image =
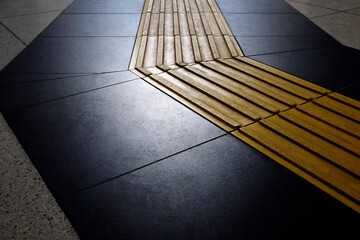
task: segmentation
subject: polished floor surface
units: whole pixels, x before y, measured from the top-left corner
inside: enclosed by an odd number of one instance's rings
[[[2,89],[1,111],[80,237],[84,239],[235,239],[312,239],[338,236],[344,238],[355,235],[360,219],[357,213],[228,133],[152,86],[127,70],[134,45],[143,7],[143,1],[107,1],[105,5],[95,1],[77,0],[13,61],[0,74]],[[359,93],[359,69],[355,66],[360,54],[355,50],[343,47],[284,2],[275,0],[272,6],[264,7],[265,1],[225,1],[217,0],[218,4],[236,39],[252,39],[265,43],[256,51],[258,44],[248,44],[247,51],[259,52],[264,51],[262,55],[254,54],[252,58],[354,99]],[[295,38],[307,39],[309,45],[313,41],[314,50],[279,53],[279,37],[286,47],[295,48],[299,43],[290,44]],[[121,24],[125,17],[129,24],[116,31],[113,26]],[[225,10],[228,5],[241,6],[240,10],[235,7]],[[269,28],[274,28],[272,37]],[[255,10],[263,13],[250,13]],[[78,31],[74,24],[83,30]]]
[[[145,3],[130,64],[130,70],[148,82],[192,109],[217,125],[236,136],[360,213],[360,157],[360,103],[337,93],[245,57],[241,50],[215,1],[211,0],[185,1],[171,1],[147,0]],[[323,31],[312,25],[306,25],[295,32],[307,32],[318,35],[325,35]],[[234,26],[235,30],[248,30],[250,26]],[[229,19],[229,23],[244,23],[242,19]]]

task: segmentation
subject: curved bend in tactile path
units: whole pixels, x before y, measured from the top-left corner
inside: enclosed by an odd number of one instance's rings
[[[245,57],[214,0],[146,0],[129,69],[148,82],[181,102],[216,124],[257,149],[350,207],[360,213],[360,102],[351,99],[286,73]]]

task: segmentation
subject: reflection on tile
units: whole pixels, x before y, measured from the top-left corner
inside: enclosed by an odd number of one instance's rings
[[[2,71],[5,73],[92,73],[96,73],[116,71],[127,70],[135,39],[134,37],[77,37],[58,38],[55,37],[51,38],[39,38],[34,41],[13,61]]]
[[[334,14],[313,19],[312,20],[319,26],[339,41],[346,46],[352,47],[360,50],[360,16],[341,12]]]
[[[252,1],[246,0],[217,0],[216,2],[223,13],[296,13],[297,11],[290,7],[287,3],[282,0],[250,0]]]
[[[65,13],[142,13],[144,2],[144,0],[108,0],[104,1],[94,0],[76,0],[69,8],[65,10]]]
[[[339,43],[330,37],[326,36],[307,36],[303,37],[298,37],[236,37],[243,51],[246,56],[273,53],[291,51],[305,49],[321,48],[326,47],[335,46],[339,46]]]
[[[62,207],[69,217],[83,239],[232,239],[252,240],[257,239],[325,239],[336,236],[347,238],[357,233],[357,227],[360,223],[360,216],[356,213],[281,166],[235,138],[228,135],[187,151],[94,188],[59,201]]]
[[[141,14],[62,14],[53,22],[49,28],[45,30],[42,36],[136,36],[137,30],[139,23]]]
[[[79,93],[92,90],[99,88],[116,84],[126,81],[132,80],[138,77],[129,71],[125,71],[123,72],[102,74],[86,76],[70,77],[50,80],[30,81],[23,83],[2,85],[0,89],[0,110],[2,111],[31,105],[60,98]]]
[[[73,0],[0,0],[0,17],[16,16],[30,14],[45,12],[52,11],[57,11],[65,9]]]
[[[310,18],[316,17],[333,13],[337,12],[337,11],[325,8],[323,8],[307,4],[299,3],[300,2],[290,1],[288,0],[287,2],[301,13],[307,17]]]
[[[0,70],[2,69],[17,55],[25,48],[25,45],[20,41],[2,25],[0,23]]]
[[[222,130],[142,80],[133,81],[94,91],[14,111],[5,112],[4,116],[48,185],[55,197],[60,197],[66,195],[137,168],[223,134]]]
[[[74,230],[73,230],[64,214],[60,209],[38,173],[20,144],[7,125],[2,115],[0,113],[0,174],[1,178],[0,191],[0,227],[1,239],[50,239],[59,240],[63,239],[72,240],[78,239]]]
[[[225,17],[232,31],[235,36],[292,36],[315,35],[324,35],[325,33],[319,28],[304,16],[300,14],[224,14]]]
[[[352,8],[360,7],[360,3],[359,0],[330,0],[332,1],[326,0],[298,0],[296,1],[314,5],[316,6],[328,8],[337,10],[341,10],[341,11],[349,9],[354,9]]]
[[[60,14],[60,11],[54,12],[37,14],[22,16],[4,18],[0,20],[3,24],[7,27],[15,34],[24,42],[28,44],[32,41]]]
[[[354,83],[358,81],[360,77],[360,70],[359,66],[360,58],[360,51],[345,47],[337,47],[335,48],[327,48],[311,50],[305,50],[292,52],[273,54],[255,56],[251,58],[287,72],[334,91]]]

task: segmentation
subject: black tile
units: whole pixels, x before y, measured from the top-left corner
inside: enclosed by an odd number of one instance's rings
[[[9,64],[3,69],[2,73],[94,73],[127,70],[135,39],[134,37],[59,37],[52,37],[50,38],[38,38],[21,53]]]
[[[9,74],[0,72],[0,86],[9,84],[26,82],[39,81],[43,81],[56,79],[60,79],[77,76],[83,76],[86,74]]]
[[[223,13],[296,13],[298,12],[283,0],[217,0],[216,2]]]
[[[298,37],[236,37],[237,40],[243,51],[246,56],[265,54],[298,50],[305,49],[310,49],[327,47],[334,46],[340,46],[340,44],[335,40],[329,37],[319,36],[307,36],[303,37]]]
[[[342,89],[339,91],[338,92],[344,95],[357,100],[360,101],[360,82],[358,82]]]
[[[95,0],[76,0],[63,12],[68,13],[142,13],[144,2],[144,0],[107,0],[103,1]]]
[[[227,22],[232,31],[235,36],[293,36],[326,35],[326,33],[318,27],[307,18],[300,14],[223,14]]]
[[[334,48],[327,48],[310,50],[306,50],[284,53],[273,54],[254,56],[252,58],[259,61],[307,80],[319,85],[335,91],[342,88],[359,81],[360,75],[360,70],[359,66],[360,58],[360,51],[345,47],[338,47]]]
[[[62,14],[43,32],[42,36],[136,36],[141,14]]]
[[[360,215],[340,203],[312,185],[235,138],[228,135],[182,153],[160,162],[59,201],[60,205],[63,209],[82,239],[232,239],[254,240],[273,239],[334,239],[330,237],[340,237],[345,240],[357,233],[357,227],[360,223]]]
[[[55,197],[60,197],[142,166],[223,134],[222,130],[142,80],[137,80],[130,82],[34,106],[13,111],[3,112],[5,118],[24,147],[30,158],[37,168]]]
[[[17,108],[52,100],[75,94],[111,85],[138,78],[137,76],[127,70],[123,72],[113,73],[71,77],[62,78],[50,80],[29,81],[4,84],[0,89],[0,110],[3,111],[15,108]]]

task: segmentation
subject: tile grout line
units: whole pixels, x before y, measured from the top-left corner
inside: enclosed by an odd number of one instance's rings
[[[54,74],[61,75],[70,75],[74,76],[81,75],[89,75],[104,74],[113,73],[129,71],[128,69],[126,69],[122,70],[109,71],[103,72],[77,72],[63,73],[59,72],[51,73],[42,72],[36,73],[37,72],[31,73],[24,72],[18,73],[13,72],[9,73],[1,73],[0,76],[3,74],[16,75],[50,75]],[[39,81],[41,81],[40,79]]]
[[[234,37],[249,37],[247,38],[253,37],[270,38],[296,38],[313,37],[322,37],[322,38],[330,36],[327,34],[316,35],[314,34],[309,34],[307,35],[234,35]]]
[[[98,186],[114,180],[121,177],[134,172],[150,166],[180,154],[200,146],[220,138],[230,134],[230,132],[225,133],[218,136],[205,141],[192,146],[172,154],[149,163],[137,168],[131,170],[124,173],[108,179],[104,181],[98,183],[87,187],[72,193],[63,196],[58,198],[59,199],[56,200],[61,201],[72,196],[77,194],[88,190],[94,188]]]
[[[65,79],[69,78],[86,77],[91,76],[102,75],[118,73],[126,72],[129,70],[123,70],[119,71],[104,72],[94,73],[87,73],[89,74],[81,73],[69,73],[70,76],[57,77],[45,79],[39,79],[27,81],[7,82],[3,82],[5,83],[0,82],[0,86],[3,85],[12,85],[23,84],[40,82],[51,81]],[[10,73],[7,75],[43,75],[41,74],[36,74],[38,73],[31,74],[23,73],[25,74]],[[42,73],[45,75],[51,75],[51,73]],[[1,74],[0,76],[1,78]]]
[[[136,35],[130,36],[132,35],[124,36],[115,36],[117,35],[110,36],[102,35],[104,36],[99,36],[95,35],[91,36],[92,35],[84,36],[54,36],[40,35],[39,33],[39,37],[42,38],[122,38],[120,37],[129,38],[136,38]]]
[[[294,2],[302,4],[311,6],[321,8],[330,10],[335,11],[343,11],[341,10],[335,9],[327,7],[321,6],[314,4],[302,2],[295,0],[290,0],[290,2]]]
[[[319,18],[331,15],[340,14],[338,13],[343,13],[353,15],[359,16],[359,14],[353,14],[347,11],[353,10],[354,9],[350,9],[348,10],[340,11],[336,12],[323,15],[310,18],[309,18],[310,20]]]
[[[280,37],[278,38],[282,37],[284,38],[287,37],[326,37],[329,35],[327,34],[321,33],[323,34],[311,34],[295,35],[234,35],[234,37]]]
[[[146,78],[148,74],[144,74],[146,75],[143,77],[144,76],[140,76],[141,78],[147,82],[149,82],[143,78],[145,78]],[[166,92],[160,89],[162,91],[168,95],[174,98],[179,101],[179,100]],[[181,63],[180,66],[181,64],[180,69],[184,68],[184,67]],[[150,76],[157,75],[157,74],[151,73]],[[147,26],[147,28],[150,28],[150,26]],[[137,67],[135,67],[135,71],[137,69]],[[159,73],[160,74],[164,71],[162,71]],[[133,59],[136,61],[139,61],[137,60]],[[133,72],[135,73],[137,72]],[[209,118],[208,120],[210,120]],[[237,127],[236,129],[238,129]],[[141,23],[140,24],[141,26]],[[140,71],[141,73],[141,70]]]
[[[55,237],[64,238],[79,239],[77,232],[55,199],[53,194],[49,190],[44,180],[35,166],[31,158],[30,161],[28,154],[11,128],[9,123],[5,119],[5,118],[0,111],[0,118],[2,118],[5,123],[5,129],[3,129],[8,136],[5,135],[6,139],[12,141],[12,144],[16,143],[15,150],[23,152],[22,156],[20,158],[14,159],[19,161],[20,165],[29,163],[30,171],[29,168],[23,177],[25,177],[19,185],[20,189],[28,187],[31,192],[35,189],[35,193],[36,199],[40,201],[34,205],[36,210],[35,214],[32,218],[32,222],[25,216],[32,211],[33,207],[29,207],[34,204],[34,199],[30,203],[30,198],[26,195],[18,202],[20,196],[11,189],[11,182],[10,185],[10,190],[9,194],[14,194],[17,212],[22,211],[25,217],[24,219],[23,216],[16,216],[16,210],[12,213],[8,211],[9,215],[14,215],[15,218],[12,217],[9,219],[5,216],[4,220],[10,223],[8,231],[12,232],[10,238],[29,238]],[[33,15],[37,15],[38,13],[34,14],[19,15],[21,16],[0,17],[0,25],[2,25],[22,43],[25,47],[20,52],[24,50],[28,45],[6,26],[3,21],[12,18]],[[36,181],[31,182],[25,181],[29,174],[28,173],[31,173]],[[44,206],[46,211],[40,210],[37,206],[41,207],[41,201],[46,201]],[[43,186],[38,190],[38,188],[30,189],[37,184],[36,182]],[[4,167],[8,170],[13,167],[6,163]],[[36,228],[40,228],[41,230],[37,232],[36,237],[34,236]],[[16,170],[17,174],[21,174],[21,170]],[[12,61],[7,61],[5,67],[11,62]],[[46,199],[41,200],[39,197],[46,197]],[[48,11],[50,12],[57,12],[61,10]],[[10,151],[14,150],[13,145]],[[21,221],[17,221],[20,217],[21,217]],[[45,226],[45,231],[41,231]],[[38,213],[42,212],[41,217]],[[19,180],[15,180],[14,184]],[[47,222],[47,226],[43,224]],[[22,229],[18,229],[20,225]],[[16,222],[13,223],[13,218]],[[19,55],[18,53],[14,58]]]
[[[115,13],[117,12],[111,13],[103,13],[87,12],[83,13],[85,12],[78,13],[74,12],[64,12],[61,14],[66,15],[128,15],[126,14],[131,15],[131,14],[136,15],[140,15],[143,13],[141,12],[137,12],[139,13],[133,12],[121,12]]]
[[[7,86],[10,85],[27,84],[27,83],[31,84],[32,83],[49,81],[65,79],[69,78],[84,77],[88,76],[97,75],[96,73],[92,74],[69,74],[70,76],[57,77],[44,79],[40,79],[25,81],[27,80],[22,81],[18,81],[12,82],[14,81],[8,82],[1,82],[0,80],[0,86],[3,85]],[[18,74],[10,73],[6,75],[38,75],[36,74]],[[40,73],[39,75],[41,75]],[[44,75],[46,75],[45,73]]]
[[[21,39],[19,38],[21,37],[19,37],[5,25],[1,20],[0,18],[0,25],[1,25],[15,37],[24,45],[26,46],[24,47],[29,46]]]
[[[306,3],[294,0],[290,0],[289,2],[293,2],[302,4],[311,6],[320,8],[335,11],[332,13],[326,14],[310,18],[308,16],[308,19],[314,19],[326,16],[333,15],[339,13],[346,13],[351,14],[353,13],[351,13],[347,12],[352,10],[359,9],[360,7],[360,6],[358,7],[342,10],[329,8],[327,7],[319,6],[314,4]],[[292,6],[292,7],[298,11],[299,11],[298,9]],[[359,15],[357,14],[353,14],[354,15]],[[304,13],[303,15],[305,16]]]
[[[360,16],[360,14],[353,13],[349,12],[345,12],[345,13],[356,16]]]
[[[0,20],[6,18],[12,18],[19,17],[28,16],[42,14],[50,13],[55,12],[60,12],[64,10],[50,10],[52,11],[47,11],[34,13],[24,14],[16,15],[6,16],[0,17]]]
[[[148,166],[156,163],[176,155],[196,147],[219,138],[227,135],[228,133],[222,135],[199,144],[189,148],[181,151],[169,156],[164,158],[135,169],[125,173],[117,176],[117,177],[112,178],[100,183],[91,186],[74,193],[67,195],[63,197],[59,198],[59,200],[62,200],[66,198],[76,194],[87,190],[102,184],[113,180],[117,178],[133,172],[139,170]],[[127,82],[121,82],[123,83],[119,83],[103,87],[102,88],[104,88],[115,85],[121,84]],[[95,89],[83,92],[84,93],[100,89],[102,89],[100,88],[96,89]],[[84,75],[81,76],[89,76],[97,74],[95,73],[96,74]],[[128,80],[130,81],[128,82],[133,81],[138,79],[132,79],[134,80]],[[314,50],[312,49],[302,49],[305,50]],[[83,93],[77,93],[79,94],[75,94],[73,95],[78,95]],[[261,55],[269,55],[267,54],[258,54]],[[67,97],[74,96],[72,95],[68,95],[70,96],[65,96]],[[50,101],[54,101],[59,99],[54,99],[56,100],[50,100]],[[248,55],[251,56],[258,56],[256,55]],[[43,103],[48,102],[49,102],[48,100]],[[238,131],[238,129],[237,129],[233,131]],[[297,51],[301,51],[303,50],[299,50]],[[270,54],[274,54],[276,53],[272,53]],[[283,52],[278,52],[281,53]],[[126,71],[128,70],[123,70]],[[49,79],[52,80],[54,79]],[[43,80],[38,80],[41,81]],[[33,105],[28,105],[31,106]]]
[[[354,83],[348,84],[350,85],[344,86],[343,87],[336,89],[338,90],[334,90],[334,92],[338,92],[337,93],[350,87],[354,86],[358,84],[360,84],[360,80]]]
[[[132,79],[109,85],[81,92],[76,93],[61,97],[49,100],[36,103],[19,107],[10,109],[1,112],[6,113],[7,113],[33,107],[39,105],[47,103],[56,101],[67,98],[83,94],[90,92],[99,90],[110,87],[127,83],[131,82],[142,79],[138,77],[133,79]]]
[[[182,62],[182,52],[177,50],[172,53],[175,58],[175,63],[169,62],[164,64],[154,63],[155,57],[151,56],[151,63],[144,63],[146,55],[148,51],[148,45],[156,49],[156,44],[150,41],[151,34],[158,38],[162,35],[157,32],[157,26],[148,23],[153,13],[148,8],[146,17],[142,16],[143,25],[140,26],[135,44],[135,49],[131,59],[130,70],[149,83],[195,111],[215,124],[228,131],[237,130],[231,134],[249,143],[255,148],[259,149],[257,143],[262,143],[264,139],[261,135],[262,130],[250,125],[258,122],[262,125],[268,126],[271,122],[264,119],[282,115],[285,110],[276,111],[270,106],[263,104],[260,107],[265,109],[274,114],[261,116],[253,113],[252,110],[245,109],[240,105],[230,100],[226,95],[226,93],[217,95],[212,88],[207,88],[182,71],[188,65],[192,65],[191,61]],[[276,94],[269,96],[272,98],[291,107],[286,109],[288,111],[294,109],[298,106],[306,105],[310,102],[329,110],[333,113],[343,118],[347,118],[351,121],[356,118],[334,107],[326,100],[333,97],[341,104],[352,106],[356,106],[356,104],[343,99],[337,100],[336,95],[329,95],[334,92],[295,76],[262,64],[244,56],[243,58],[233,56],[228,57],[242,62],[237,68],[232,60],[221,60],[220,58],[228,58],[227,56],[220,57],[216,48],[214,51],[213,43],[209,40],[213,59],[220,66],[217,66],[211,63],[205,64],[208,59],[202,59],[200,66],[205,66],[214,71],[221,74],[221,64],[226,65],[232,70],[236,70],[252,76],[261,81],[275,87],[280,90],[306,101],[299,101],[294,99],[294,103],[292,101],[279,98]],[[286,134],[286,126],[278,127],[275,123],[270,130],[274,132],[278,138],[285,137],[296,145],[296,147],[300,147],[314,158],[314,162],[309,164],[300,156],[292,157],[288,149],[279,148],[272,140],[265,137],[266,143],[271,153],[270,155],[266,149],[260,149],[261,152],[302,177],[311,183],[355,210],[359,211],[357,199],[357,191],[350,188],[342,188],[343,181],[337,178],[330,180],[324,172],[317,167],[324,163],[318,161],[319,155],[330,166],[326,165],[331,169],[332,173],[337,173],[343,169],[347,169],[349,171],[341,172],[340,176],[344,177],[348,181],[354,175],[356,175],[356,170],[348,169],[341,164],[325,154],[315,146],[302,141],[302,138],[296,137],[292,138],[291,132]],[[274,75],[279,78],[289,82],[295,85],[294,87],[283,85],[281,82],[277,84],[263,78],[267,74]],[[242,94],[242,98],[251,103],[261,103]],[[343,132],[344,136],[356,136],[345,128]],[[165,76],[153,77],[157,72],[166,72]],[[176,39],[180,33],[175,31],[173,34],[175,38],[175,49],[177,46]],[[209,81],[213,83],[217,86],[220,84],[210,77]],[[243,138],[242,133],[246,133],[251,136],[249,139]],[[231,75],[236,73],[230,73],[227,77],[231,80],[237,79]],[[198,94],[207,99],[203,101],[198,100]],[[181,68],[174,70],[170,70],[175,64]],[[219,110],[220,106],[226,107],[223,113]],[[208,77],[206,73],[200,75],[206,80]],[[257,92],[264,93],[263,90],[254,87]],[[304,88],[302,92],[296,92],[298,87]],[[211,9],[216,18],[216,9]],[[341,145],[341,140],[339,144],[336,140],[333,144]],[[205,32],[211,35],[210,30],[206,31],[205,23]],[[311,49],[302,49],[297,51],[313,50]],[[208,106],[215,100],[214,106]],[[156,52],[149,52],[157,57]],[[222,88],[229,91],[229,86]],[[191,93],[195,93],[195,97],[191,96]],[[323,122],[321,124],[325,125],[329,122]],[[249,65],[248,67],[240,65],[245,64]],[[311,132],[310,138],[315,135]],[[190,86],[187,91],[183,89]],[[183,87],[177,87],[181,83]],[[326,101],[322,104],[318,101]],[[144,32],[139,34],[140,29]],[[255,138],[252,143],[251,137]],[[313,93],[306,93],[311,90]],[[260,74],[255,72],[260,70]],[[230,89],[231,94],[234,89]],[[329,98],[324,98],[324,96],[329,96]],[[234,118],[228,117],[230,114]],[[239,120],[234,119],[239,116]],[[176,12],[172,15],[177,16]],[[252,84],[249,88],[253,89]],[[243,126],[249,126],[247,129]],[[290,159],[286,158],[290,155]],[[274,121],[278,118],[273,118]],[[282,140],[275,139],[281,142]],[[303,169],[306,169],[303,174]],[[265,96],[269,97],[267,93]],[[263,71],[265,75],[261,73]]]
[[[341,13],[347,13],[344,11],[337,11],[339,12],[335,12],[322,15],[309,18],[311,20],[323,17],[325,17],[338,14]]]
[[[250,13],[240,12],[222,12],[222,14],[229,15],[233,14],[236,15],[234,14],[241,15],[301,15],[301,13],[297,12],[255,12],[251,13],[250,11]]]
[[[55,35],[51,36],[45,35],[40,36],[39,34],[39,37],[44,38],[75,38],[88,37],[86,38],[95,37],[100,37],[98,38],[105,37],[115,37],[113,38],[128,37],[126,38],[132,37],[136,38],[138,36],[134,35],[72,35],[74,36],[68,35],[64,36],[58,35],[57,36]],[[232,35],[235,37],[324,37],[327,35],[325,34],[313,34],[305,35],[307,34],[303,34],[301,35]],[[184,35],[181,37],[189,37],[192,35]],[[206,35],[199,35],[197,36],[203,37]],[[215,36],[222,36],[220,35],[212,35]]]
[[[300,106],[310,103],[314,102],[314,101],[322,98],[327,96],[332,93],[337,92],[335,91],[331,91],[327,93],[325,93],[317,97],[301,103],[299,104],[286,109],[278,112],[274,114],[261,119],[257,121],[255,121],[249,124],[244,126],[240,126],[240,127],[231,131],[230,133],[233,133],[240,130],[240,129],[248,127],[254,124],[256,124],[262,121],[263,120],[272,118],[280,115],[281,114],[297,108]],[[242,140],[242,141],[246,143],[246,142]]]
[[[358,9],[360,10],[360,4],[358,7],[352,8],[345,10],[346,11],[350,11]]]
[[[253,57],[266,55],[279,54],[286,53],[299,52],[308,51],[324,49],[333,48],[338,48],[343,46],[339,46],[333,45],[335,46],[328,46],[312,48],[299,49],[287,51],[273,52],[269,53],[259,54],[246,55],[246,57],[251,57],[249,58]]]

